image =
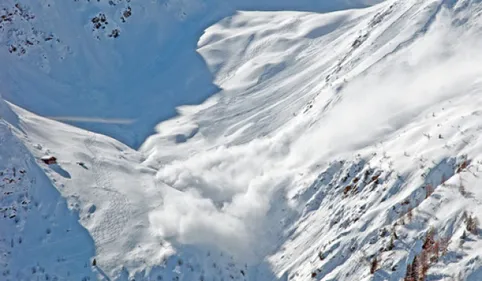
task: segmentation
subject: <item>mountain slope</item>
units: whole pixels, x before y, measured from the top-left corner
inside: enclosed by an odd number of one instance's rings
[[[480,67],[475,63],[479,57],[481,4],[476,1],[409,0],[385,2],[361,9],[344,10],[359,7],[361,2],[351,4],[302,1],[295,6],[290,1],[222,4],[214,1],[131,3],[41,2],[17,8],[16,21],[5,22],[11,30],[23,25],[55,31],[53,50],[42,44],[25,52],[1,53],[10,68],[0,68],[6,99],[13,103],[0,106],[4,127],[10,126],[15,135],[3,134],[16,141],[2,147],[18,148],[27,160],[53,153],[58,159],[58,165],[30,164],[42,176],[36,165],[41,165],[52,182],[42,181],[47,187],[55,186],[62,197],[46,197],[46,201],[67,200],[69,208],[80,215],[78,221],[64,209],[56,225],[73,224],[80,238],[74,244],[89,251],[75,250],[83,256],[72,259],[62,243],[41,242],[40,254],[44,247],[85,266],[81,270],[57,270],[51,258],[32,255],[31,262],[5,258],[6,278],[30,280],[26,272],[39,260],[49,265],[48,274],[62,280],[94,277],[101,280],[402,280],[408,271],[427,276],[427,280],[480,280],[480,232],[477,223],[482,193],[478,192],[480,156]],[[199,105],[178,107],[179,116],[160,123],[138,150],[134,150],[158,122],[172,115],[174,106],[191,103]],[[23,231],[6,224],[8,238],[3,245]],[[28,44],[22,33],[10,38],[7,31],[7,46],[15,39]],[[53,52],[43,64],[35,52]],[[299,11],[235,11],[238,7],[248,10],[294,9]],[[76,128],[51,119],[64,120],[92,131]],[[72,23],[57,27],[66,14]],[[7,187],[22,190],[30,188],[19,183]],[[203,27],[225,17],[201,34]],[[111,26],[122,26],[118,38]],[[30,19],[30,11],[36,11],[36,20]],[[115,139],[91,131],[106,133]],[[48,228],[46,222],[36,228]],[[92,23],[84,21],[94,15]]]
[[[119,0],[111,1],[58,1],[50,0],[40,1],[23,0],[19,1],[3,1],[0,5],[3,18],[0,24],[1,46],[1,58],[9,68],[2,68],[0,80],[4,86],[4,98],[20,106],[28,108],[38,114],[56,118],[84,128],[112,136],[135,148],[151,133],[155,124],[175,115],[175,106],[186,104],[198,104],[218,90],[203,60],[196,51],[196,43],[204,28],[240,9],[271,10],[290,9],[316,11],[325,11],[363,6],[364,1],[285,1],[239,1],[199,0],[181,1],[177,0],[144,2]],[[42,96],[32,94],[27,100],[25,93],[41,92]],[[23,83],[24,78],[32,83]]]
[[[0,124],[0,150],[1,162],[0,173],[2,181],[0,185],[2,194],[0,202],[0,248],[2,252],[0,263],[2,280],[34,280],[38,279],[53,280],[94,280],[95,275],[90,268],[90,260],[95,252],[91,238],[87,231],[79,224],[77,214],[70,211],[66,202],[42,169],[19,139],[13,135],[10,125],[14,122],[14,115],[5,118],[12,123],[8,124],[3,119]],[[5,112],[3,107],[2,116]]]

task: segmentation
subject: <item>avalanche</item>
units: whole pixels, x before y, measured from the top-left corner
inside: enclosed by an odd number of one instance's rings
[[[287,280],[482,280],[482,241],[479,227],[482,199],[480,176],[482,160],[481,79],[481,3],[472,0],[302,1],[218,1],[214,0],[170,1],[37,1],[1,2],[0,45],[2,94],[6,101],[0,100],[0,188],[0,239],[2,280]],[[46,156],[57,158],[49,165],[41,160]]]

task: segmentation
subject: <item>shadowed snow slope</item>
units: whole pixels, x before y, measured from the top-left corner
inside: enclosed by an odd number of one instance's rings
[[[401,280],[412,273],[419,280],[482,280],[481,233],[477,223],[481,213],[482,195],[480,187],[482,79],[481,53],[481,3],[472,0],[340,1],[212,1],[91,2],[48,1],[8,5],[2,37],[6,48],[0,54],[9,67],[0,67],[6,102],[0,104],[0,113],[9,149],[0,146],[1,158],[16,150],[23,163],[7,160],[2,175],[5,235],[0,244],[13,257],[22,253],[19,243],[37,253],[28,259],[2,257],[5,278],[12,280],[32,280],[36,276],[61,280],[246,280]],[[34,195],[19,181],[9,182],[20,169],[48,190],[56,187],[60,195]],[[57,164],[49,165],[33,160],[48,155],[57,157]],[[51,207],[39,212],[46,221],[35,220],[31,208]],[[55,238],[60,228],[69,228],[64,240]],[[36,221],[35,230],[28,230],[21,225]],[[36,206],[22,208],[24,198]],[[83,129],[52,120],[64,120]],[[82,249],[66,248],[69,242]],[[66,17],[72,22],[58,26]],[[47,250],[56,254],[40,257]]]

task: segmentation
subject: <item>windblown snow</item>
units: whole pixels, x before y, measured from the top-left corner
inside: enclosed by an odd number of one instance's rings
[[[218,281],[377,280],[482,280],[482,232],[478,224],[481,215],[482,129],[482,53],[482,3],[474,0],[298,1],[219,1],[215,0],[115,1],[6,0],[0,3],[0,80],[2,84],[0,106],[0,280],[120,280]]]

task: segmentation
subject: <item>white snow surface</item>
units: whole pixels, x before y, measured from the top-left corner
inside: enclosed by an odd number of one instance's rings
[[[212,280],[279,281],[318,280],[403,280],[408,264],[423,251],[424,236],[433,228],[436,238],[449,240],[446,252],[430,264],[427,280],[482,280],[482,231],[468,231],[465,213],[482,220],[481,163],[482,53],[482,3],[474,0],[298,1],[219,1],[215,0],[115,1],[6,0],[0,3],[0,80],[2,84],[0,103],[0,280]],[[48,165],[41,160],[46,155],[56,157],[58,163]],[[378,260],[376,272],[369,272],[374,258]]]

